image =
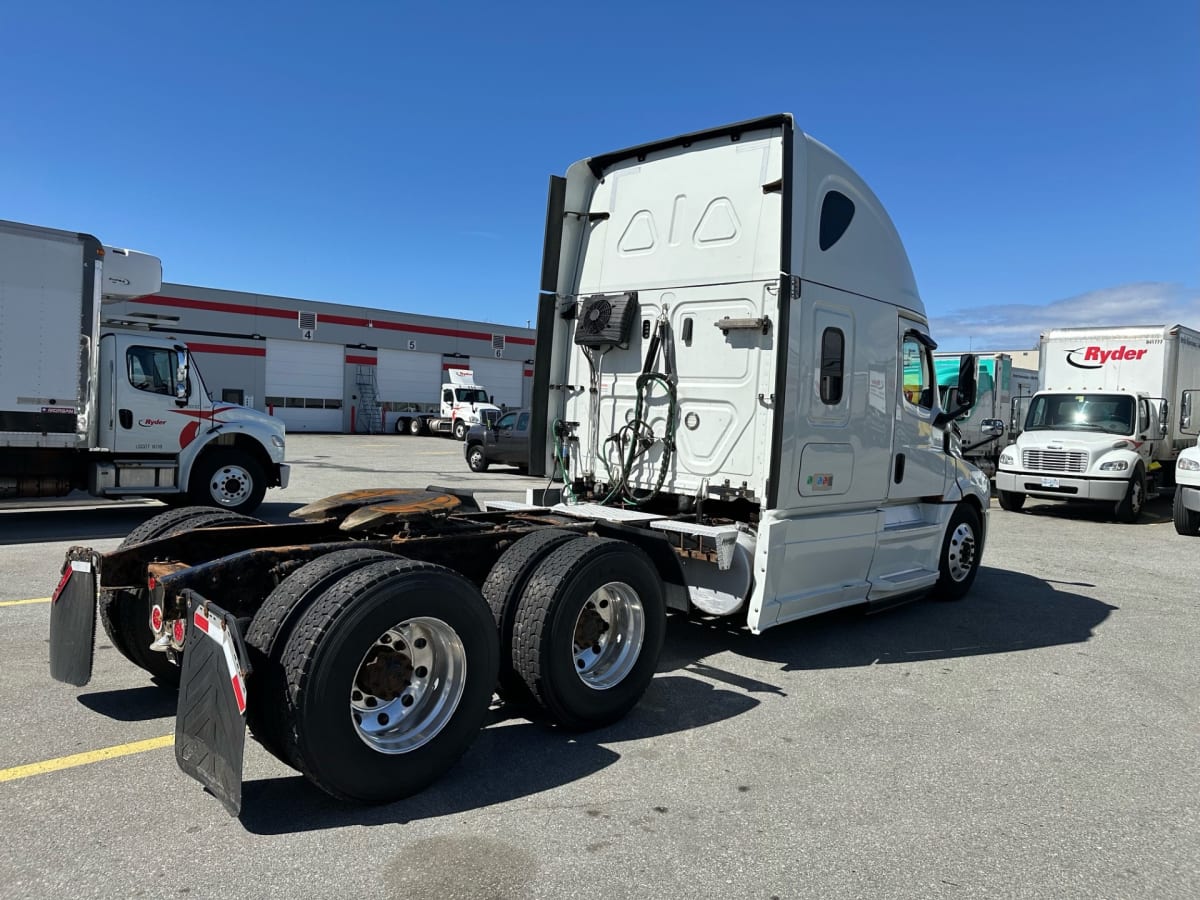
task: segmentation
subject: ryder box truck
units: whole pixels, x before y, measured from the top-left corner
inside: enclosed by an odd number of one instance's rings
[[[1195,431],[1188,425],[1190,398],[1187,392],[1200,386],[1200,332],[1178,325],[1055,329],[1042,334],[1040,345],[1040,391],[1030,400],[1022,434],[1000,454],[996,483],[1000,505],[1008,511],[1019,510],[1027,498],[1086,501],[1107,506],[1118,521],[1135,522],[1141,515],[1146,499],[1174,482],[1175,462],[1181,451],[1196,443]]]
[[[288,466],[284,464],[284,428],[278,421],[252,409],[212,400],[185,345],[168,334],[105,321],[104,302],[156,293],[161,285],[161,262],[149,254],[103,246],[90,235],[0,220],[0,498],[57,497],[78,489],[105,498],[146,497],[194,502],[246,513],[259,505],[268,486],[287,486]]]

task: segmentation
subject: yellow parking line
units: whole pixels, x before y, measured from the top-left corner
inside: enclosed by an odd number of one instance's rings
[[[40,598],[36,598],[18,600],[0,601],[0,607],[24,605],[42,603],[47,603],[51,601],[51,597],[44,597]]]
[[[174,734],[168,734],[163,736],[119,745],[0,770],[0,782],[11,781],[47,773],[171,746],[174,741]]]

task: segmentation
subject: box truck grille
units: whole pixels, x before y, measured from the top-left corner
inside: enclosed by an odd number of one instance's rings
[[[1023,451],[1023,467],[1029,470],[1037,470],[1082,473],[1088,469],[1088,457],[1086,452],[1082,451],[1048,450],[1028,450]]]

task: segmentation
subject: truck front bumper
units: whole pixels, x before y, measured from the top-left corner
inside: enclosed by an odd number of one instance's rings
[[[288,485],[290,476],[290,465],[286,464],[278,464],[278,473],[279,487],[286,489]]]
[[[1128,489],[1129,481],[1125,478],[1091,478],[1042,472],[1000,471],[995,474],[995,483],[998,490],[1024,494],[1041,498],[1065,500],[1085,500],[1103,502],[1118,502],[1123,499]]]
[[[1196,487],[1181,485],[1177,485],[1176,490],[1181,492],[1183,507],[1191,511],[1200,512],[1200,487]]]

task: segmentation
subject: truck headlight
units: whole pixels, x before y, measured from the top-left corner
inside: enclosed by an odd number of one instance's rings
[[[1126,471],[1129,467],[1129,463],[1125,460],[1116,460],[1103,463],[1098,467],[1102,471]]]
[[[271,440],[272,444],[278,449],[282,450],[285,446],[285,441],[283,437],[276,435],[272,435]]]
[[[1182,457],[1177,460],[1177,469],[1184,471],[1200,471],[1200,461],[1184,457]]]
[[[1015,456],[1013,454],[1006,452],[1002,452],[999,458],[999,464],[1003,466],[1015,466],[1016,462]]]

